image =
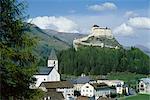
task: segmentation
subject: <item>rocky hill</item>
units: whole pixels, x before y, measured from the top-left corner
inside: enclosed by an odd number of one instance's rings
[[[83,46],[90,46],[101,47],[101,48],[105,47],[119,49],[121,46],[118,42],[114,37],[110,29],[106,27],[107,28],[102,28],[97,25],[94,25],[91,30],[91,34],[90,34],[87,36],[80,38],[74,40],[73,43],[75,49],[77,50],[78,47]]]

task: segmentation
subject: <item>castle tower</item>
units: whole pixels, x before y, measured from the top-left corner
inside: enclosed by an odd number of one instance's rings
[[[54,67],[58,72],[58,60],[54,50],[53,48],[51,51],[51,53],[48,59],[48,67]]]
[[[104,37],[112,39],[113,37],[113,35],[110,28],[104,27],[100,27],[97,25],[93,25],[93,26],[91,30],[91,34],[92,32],[91,36],[100,37]]]

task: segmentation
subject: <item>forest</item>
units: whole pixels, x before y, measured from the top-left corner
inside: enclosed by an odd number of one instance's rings
[[[113,49],[107,48],[89,47],[82,47],[76,51],[72,48],[65,50],[62,51],[58,53],[59,65],[60,72],[61,74],[76,75],[80,75],[83,73],[87,75],[105,75],[111,72],[124,72],[124,71],[137,73],[140,74],[148,74],[150,73],[149,69],[150,61],[150,57],[143,53],[140,49],[133,47],[132,47],[128,50],[121,48],[123,49]]]

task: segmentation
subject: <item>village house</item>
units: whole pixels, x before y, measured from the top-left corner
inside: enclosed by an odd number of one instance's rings
[[[66,100],[71,100],[69,99],[74,98],[74,93],[73,84],[68,81],[52,81],[50,82],[42,82],[39,87],[39,89],[41,89],[47,93],[52,92],[61,92],[63,95],[65,99]]]
[[[129,95],[129,89],[127,84],[121,85],[123,84],[119,84],[116,86],[116,90],[117,94],[124,94]]]
[[[143,78],[139,80],[138,87],[139,93],[144,94],[150,94],[150,78]]]
[[[72,82],[74,86],[74,90],[79,91],[81,91],[81,87],[85,84],[89,82],[91,81],[89,80],[91,80],[89,76],[85,76],[85,74],[82,74],[81,76],[76,79],[71,80],[71,84]]]
[[[127,85],[123,83],[125,82],[121,80],[96,80],[98,81],[90,82],[91,83],[99,83],[97,84],[102,83],[104,83],[111,87],[114,86],[116,89],[116,93],[119,94],[123,94],[124,93],[129,94],[129,90]]]
[[[91,97],[95,97],[96,100],[100,97],[105,96],[107,96],[111,94],[112,93],[116,93],[116,89],[112,88],[107,85],[103,83],[98,83],[100,84],[96,83],[90,84],[91,83],[87,83],[81,87],[81,95],[84,96]]]
[[[37,78],[36,79],[36,83],[31,85],[30,88],[38,88],[41,83],[43,82],[56,81],[60,81],[60,74],[58,72],[58,60],[54,50],[52,48],[51,53],[48,59],[48,66],[42,67],[44,66],[40,67],[39,66],[39,70],[33,77]]]

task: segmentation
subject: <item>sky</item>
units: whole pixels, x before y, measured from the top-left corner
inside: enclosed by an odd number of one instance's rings
[[[27,1],[28,5],[27,13],[28,13],[30,17],[29,16],[28,22],[32,23],[43,29],[51,29],[62,32],[71,32],[75,34],[77,33],[86,34],[90,34],[90,30],[93,25],[96,24],[100,26],[101,27],[107,27],[111,28],[113,34],[116,38],[122,45],[127,46],[142,45],[147,47],[150,48],[150,0],[29,0]]]

